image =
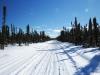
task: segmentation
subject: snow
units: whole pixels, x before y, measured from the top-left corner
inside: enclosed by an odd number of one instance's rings
[[[82,48],[82,46],[74,46],[73,44],[69,43],[64,43],[54,40],[50,41],[49,41],[42,43],[37,43],[31,44],[28,46],[16,46],[18,45],[13,46],[9,45],[9,46],[4,49],[6,50],[0,50],[0,75],[100,75],[100,49],[98,48]]]

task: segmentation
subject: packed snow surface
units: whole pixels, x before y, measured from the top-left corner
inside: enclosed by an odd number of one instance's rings
[[[73,44],[69,43],[64,43],[54,40],[50,41],[48,41],[43,43],[39,43],[31,44],[28,46],[16,46],[18,45],[12,46],[10,45],[3,50],[0,50],[0,75],[100,75],[100,48],[83,48],[80,46],[74,46]]]

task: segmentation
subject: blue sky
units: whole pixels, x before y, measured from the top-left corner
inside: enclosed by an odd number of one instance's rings
[[[89,22],[88,21],[90,17],[95,17],[93,16],[97,17],[97,21],[100,22],[100,0],[5,0],[5,1],[7,8],[7,24],[10,25],[11,23],[18,27],[25,28],[26,25],[28,24],[35,29],[40,30],[38,31],[43,30],[45,30],[50,36],[54,37],[58,35],[59,34],[59,30],[61,30],[63,26],[66,26],[68,28],[72,27],[70,25],[71,21],[75,22],[74,21],[74,17],[76,16],[83,26],[84,25]],[[2,22],[2,20],[1,20],[2,18],[2,10],[3,0],[0,0],[0,26]]]

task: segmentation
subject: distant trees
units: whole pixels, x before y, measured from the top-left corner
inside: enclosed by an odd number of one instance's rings
[[[60,34],[57,38],[57,40],[64,42],[70,42],[75,44],[76,45],[82,45],[86,47],[95,46],[99,46],[100,48],[100,27],[98,23],[97,22],[96,17],[92,18],[94,19],[92,21],[90,17],[89,22],[89,23],[84,26],[83,26],[77,21],[77,17],[75,17],[75,20],[73,24],[71,21],[71,26],[73,27],[69,30],[70,29],[66,29],[66,27],[63,27],[63,30],[61,30]],[[30,43],[44,42],[45,41],[50,40],[50,37],[45,34],[45,31],[40,31],[40,33],[35,30],[33,31],[32,27],[31,29],[29,23],[26,27],[26,31],[24,31],[20,28],[15,27],[12,23],[11,26],[6,25],[6,7],[4,4],[3,9],[2,26],[0,30],[0,48],[2,49],[9,44],[13,44],[11,45],[18,44],[20,47],[22,43],[23,44],[28,45]]]
[[[86,47],[95,46],[100,46],[100,27],[98,23],[97,22],[96,17],[93,18],[93,22],[90,17],[89,22],[89,24],[87,24],[84,26],[82,26],[79,22],[78,24],[77,19],[75,16],[75,21],[73,25],[71,21],[72,28],[69,30],[65,29],[67,28],[63,28],[63,29],[60,33],[60,34],[57,38],[57,40],[65,42],[68,42],[75,43],[75,45],[82,45]]]
[[[6,24],[6,15],[7,17],[6,12],[7,7],[4,5],[3,6],[3,11],[2,15],[3,13],[2,22],[2,26],[0,30],[0,48],[3,49],[5,49],[3,48],[9,44],[12,44],[13,45],[17,43],[20,47],[22,43],[23,44],[28,45],[29,43],[40,42],[46,41],[50,39],[50,37],[45,34],[45,31],[40,31],[40,33],[38,33],[35,29],[33,33],[33,28],[31,32],[30,26],[29,23],[26,27],[26,32],[24,31],[20,28],[18,28],[20,29],[16,28],[12,23],[10,27],[7,25]]]
[[[94,19],[93,17],[93,42],[97,47],[98,43],[98,32],[99,34],[98,24],[95,17]]]
[[[93,41],[93,29],[92,31],[93,25],[92,24],[91,17],[89,21],[88,32],[88,42],[91,46],[93,43],[92,39]]]
[[[21,28],[17,29],[12,23],[10,28],[8,25],[3,25],[0,31],[0,48],[3,49],[4,49],[5,46],[7,46],[7,44],[13,44],[11,45],[18,44],[20,47],[22,43],[23,44],[28,45],[29,43],[42,42],[49,40],[50,40],[50,37],[45,34],[45,31],[40,31],[40,32],[39,34],[36,30],[32,31],[34,30],[30,31],[30,28],[29,23],[26,27],[26,32],[24,32]]]
[[[15,28],[13,24],[11,24],[11,31],[10,40],[8,40],[12,43],[10,44],[14,44],[16,40],[15,38],[16,34],[15,32]]]
[[[31,40],[30,35],[30,28],[29,23],[26,27],[26,39],[25,37],[26,41],[24,41],[28,44],[30,41]]]

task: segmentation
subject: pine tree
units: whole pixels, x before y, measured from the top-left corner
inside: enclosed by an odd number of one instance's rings
[[[18,42],[19,46],[21,46],[22,40],[23,32],[21,28],[19,28],[18,37]]]
[[[95,17],[93,19],[93,42],[95,45],[96,46],[97,46],[98,40],[98,33],[99,33],[97,21]]]
[[[30,28],[29,23],[26,28],[26,41],[28,45],[30,41]]]
[[[75,27],[75,33],[74,31],[75,42],[76,46],[78,43],[78,34],[77,36],[78,31],[78,27],[77,18],[75,16],[75,23],[74,21]]]
[[[93,44],[93,32],[92,28],[93,28],[91,19],[91,17],[89,21],[88,34],[88,42],[91,47]]]

